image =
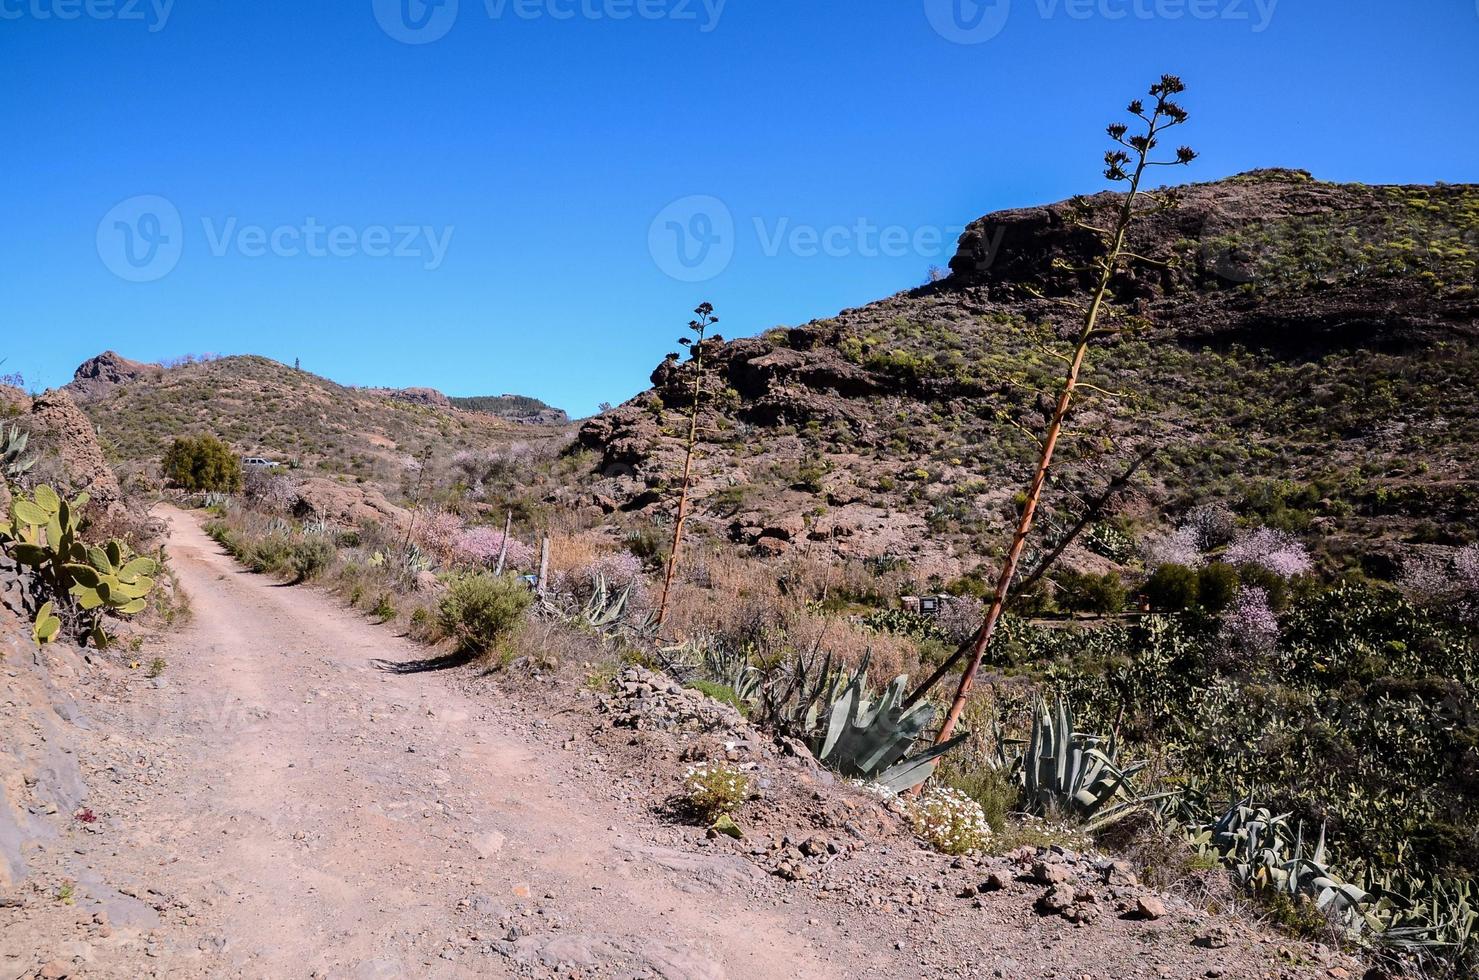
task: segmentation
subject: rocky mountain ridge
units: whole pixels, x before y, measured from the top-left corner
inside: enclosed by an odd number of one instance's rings
[[[1178,189],[1175,207],[1150,213],[1131,230],[1133,259],[1111,285],[1118,332],[1095,345],[1083,396],[1049,501],[1048,522],[1146,447],[1159,452],[1119,509],[1122,523],[1149,529],[1157,512],[1222,498],[1242,510],[1283,511],[1298,528],[1331,536],[1336,552],[1431,536],[1431,522],[1462,526],[1479,516],[1479,290],[1479,185],[1378,187],[1322,183],[1303,171],[1271,170]],[[826,319],[704,348],[714,374],[700,485],[700,524],[754,545],[785,515],[804,515],[806,529],[795,538],[861,557],[906,559],[956,575],[997,544],[1036,452],[1031,433],[1040,429],[1063,368],[1049,350],[1073,331],[1098,240],[1073,222],[1102,225],[1122,198],[1107,194],[987,215],[967,227],[946,279]],[[581,426],[579,444],[598,456],[599,492],[629,510],[656,506],[677,468],[678,434],[692,382],[690,363],[666,360],[652,373],[652,389]]]

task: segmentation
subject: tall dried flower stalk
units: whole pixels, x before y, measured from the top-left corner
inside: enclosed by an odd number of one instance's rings
[[[1145,132],[1129,136],[1129,126],[1120,122],[1108,126],[1108,136],[1119,146],[1105,154],[1105,176],[1111,181],[1129,184],[1112,228],[1100,228],[1079,220],[1078,226],[1100,236],[1106,252],[1093,263],[1098,276],[1089,305],[1072,304],[1082,312],[1083,320],[1072,355],[1064,357],[1068,365],[1054,413],[1042,443],[1042,453],[985,618],[978,631],[949,658],[905,701],[909,706],[919,701],[964,658],[970,657],[954,699],[936,739],[937,745],[951,739],[1007,600],[1035,515],[1065,420],[1074,398],[1090,344],[1096,339],[1116,333],[1116,329],[1099,325],[1114,316],[1106,308],[1111,282],[1127,258],[1148,261],[1125,248],[1128,228],[1144,211],[1137,209],[1141,183],[1149,167],[1188,165],[1197,155],[1190,147],[1181,147],[1173,160],[1157,161],[1150,157],[1164,132],[1185,122],[1188,114],[1171,98],[1186,88],[1178,77],[1167,75],[1149,89],[1155,103],[1148,113],[1142,100],[1132,101],[1128,113],[1145,123]]]
[[[704,302],[695,310],[696,318],[689,323],[688,328],[696,337],[681,337],[678,342],[692,351],[693,377],[692,398],[678,506],[670,549],[665,569],[663,587],[654,627],[660,632],[664,626],[669,606],[670,594],[688,513],[689,494],[692,480],[692,471],[698,439],[698,428],[706,371],[703,346],[707,330],[719,321],[710,303]],[[670,359],[677,360],[678,354],[671,354]],[[715,334],[714,340],[723,340]]]

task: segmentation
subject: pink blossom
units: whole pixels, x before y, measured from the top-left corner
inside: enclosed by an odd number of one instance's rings
[[[1203,561],[1199,545],[1199,533],[1196,527],[1189,525],[1184,525],[1174,531],[1152,536],[1147,541],[1144,548],[1147,565],[1153,569],[1169,564],[1181,565],[1190,568],[1201,567]]]
[[[494,567],[504,543],[503,531],[486,525],[463,530],[457,540],[455,552],[459,560]],[[528,569],[533,567],[535,559],[533,548],[511,537],[508,542],[505,564],[505,569]]]
[[[1404,559],[1401,586],[1417,601],[1428,604],[1445,603],[1459,618],[1479,620],[1479,544],[1471,544],[1451,551],[1434,548],[1421,550]]]
[[[451,558],[458,540],[463,530],[463,522],[461,517],[454,513],[440,508],[433,508],[414,515],[414,534],[418,544],[440,560],[446,561]]]
[[[1267,591],[1256,587],[1245,587],[1240,589],[1223,619],[1222,636],[1229,647],[1246,653],[1262,654],[1270,652],[1276,644],[1279,636],[1279,622],[1270,604]]]
[[[936,627],[953,643],[961,643],[974,634],[982,624],[984,617],[983,603],[970,596],[950,597],[942,602],[935,620]]]
[[[1306,548],[1289,534],[1271,528],[1263,527],[1242,535],[1229,546],[1224,556],[1226,562],[1233,565],[1252,565],[1263,568],[1285,578],[1308,573],[1312,567],[1312,561]]]

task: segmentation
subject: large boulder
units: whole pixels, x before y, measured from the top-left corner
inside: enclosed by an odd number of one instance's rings
[[[296,498],[292,506],[293,514],[300,519],[318,519],[345,527],[356,527],[372,523],[399,530],[409,527],[411,519],[409,511],[390,503],[379,491],[365,486],[348,485],[324,478],[310,478],[297,485],[294,491]]]
[[[73,381],[64,387],[76,398],[86,400],[106,394],[116,387],[141,378],[157,378],[163,374],[163,368],[157,364],[148,364],[125,358],[113,351],[109,350],[85,362],[76,369]]]
[[[31,408],[31,398],[20,388],[5,384],[0,384],[0,422],[11,416],[28,413]]]
[[[33,445],[59,457],[65,491],[74,494],[84,491],[89,493],[94,507],[104,512],[113,513],[123,508],[123,495],[118,479],[107,463],[97,440],[93,425],[64,389],[53,389],[35,398],[29,415],[24,421],[33,433]]]

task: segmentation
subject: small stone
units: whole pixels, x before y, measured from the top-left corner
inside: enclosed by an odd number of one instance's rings
[[[36,975],[43,980],[60,980],[70,975],[71,967],[67,962],[59,959],[54,959],[43,965]]]
[[[805,856],[814,857],[819,857],[828,853],[828,844],[826,840],[819,836],[812,836],[805,841],[801,846],[801,851]]]
[[[1055,885],[1043,893],[1036,901],[1035,907],[1040,915],[1061,915],[1073,907],[1076,896],[1075,890],[1064,885]]]
[[[1032,867],[1031,873],[1032,879],[1039,883],[1051,886],[1065,884],[1074,877],[1072,870],[1062,862],[1035,861]]]
[[[977,890],[981,893],[986,893],[1003,890],[1007,885],[1007,880],[1005,876],[998,872],[992,872],[977,886]]]
[[[1149,920],[1157,920],[1167,915],[1167,909],[1161,900],[1152,896],[1147,896],[1137,899],[1135,911],[1138,918]]]
[[[1103,880],[1106,885],[1117,887],[1132,887],[1138,885],[1138,879],[1131,865],[1126,862],[1117,860],[1109,863],[1103,870]]]
[[[1200,934],[1193,940],[1193,944],[1202,948],[1213,949],[1226,948],[1230,943],[1229,930],[1224,926],[1215,926]]]

